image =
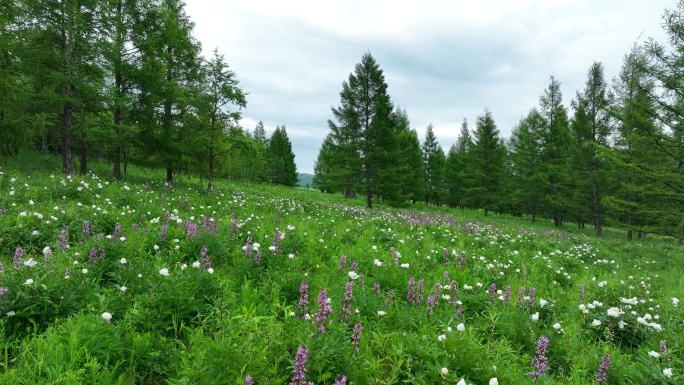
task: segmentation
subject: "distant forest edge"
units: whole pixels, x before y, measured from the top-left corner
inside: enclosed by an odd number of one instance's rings
[[[297,183],[297,187],[306,188],[312,188],[313,186],[313,181],[314,175],[305,173],[300,173],[298,174],[299,182]]]
[[[464,118],[458,140],[446,150],[437,141],[431,125],[427,127],[425,140],[421,143],[405,109],[391,99],[383,71],[369,51],[342,84],[339,107],[332,106],[328,133],[319,151],[312,178],[300,181],[285,125],[277,125],[269,138],[261,121],[252,129],[239,126],[248,96],[218,49],[205,59],[182,0],[85,1],[24,0],[6,3],[0,16],[0,152],[4,158],[16,156],[22,147],[61,155],[63,174],[88,173],[88,160],[94,158],[111,162],[111,176],[119,180],[129,164],[164,168],[168,184],[179,170],[206,177],[208,194],[212,192],[214,178],[312,188],[363,200],[369,209],[378,203],[406,207],[419,201],[435,205],[505,213],[529,218],[532,222],[543,216],[559,227],[571,222],[578,226],[593,225],[599,237],[605,224],[625,229],[628,240],[647,232],[675,237],[684,244],[684,71],[684,1],[664,12],[662,25],[669,39],[663,43],[650,39],[626,53],[621,71],[608,82],[601,62],[590,64],[585,85],[565,105],[558,80],[552,76],[538,101],[513,129],[510,138],[501,138],[493,112],[486,109],[475,120],[472,128]]]

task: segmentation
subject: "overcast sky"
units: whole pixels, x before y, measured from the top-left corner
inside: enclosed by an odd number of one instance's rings
[[[195,34],[207,56],[216,48],[223,54],[248,95],[241,125],[252,130],[259,120],[263,121],[269,134],[279,125],[285,124],[293,147],[299,172],[311,173],[321,144],[328,131],[327,120],[332,118],[330,107],[339,105],[341,87],[365,52],[370,52],[384,72],[393,104],[406,108],[412,125],[423,139],[426,126],[432,122],[439,142],[446,152],[455,141],[463,118],[467,119],[471,128],[486,106],[491,111],[502,136],[507,137],[523,115],[536,105],[552,74],[561,82],[564,104],[569,107],[570,101],[584,85],[587,71],[594,60],[604,63],[607,81],[617,75],[625,55],[635,42],[642,43],[649,37],[666,42],[661,26],[663,11],[676,6],[676,0],[415,0],[291,0],[287,1],[237,0],[186,0],[186,11],[195,24]]]

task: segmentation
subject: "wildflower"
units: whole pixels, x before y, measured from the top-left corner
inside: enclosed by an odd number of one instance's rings
[[[601,321],[600,320],[594,319],[592,322],[592,326],[599,326],[601,325]]]
[[[88,269],[84,268],[83,267],[82,272],[83,274],[87,274],[88,273]]]
[[[499,385],[498,379],[495,377],[493,378],[491,378],[489,382],[489,385]]]
[[[672,304],[673,307],[677,307],[680,301],[678,300],[680,299],[675,298],[671,298]]]
[[[383,264],[380,260],[376,259],[374,261],[374,265],[379,267],[383,266]]]
[[[348,274],[349,278],[353,280],[355,280],[359,278],[359,276],[356,272],[352,271],[351,270]]]
[[[111,314],[107,312],[103,312],[101,316],[106,322],[111,322],[112,316]]]
[[[467,385],[464,379],[463,378],[455,385]]]
[[[446,376],[448,373],[449,372],[447,368],[446,367],[442,367],[444,368],[441,368],[440,372],[442,376]]]
[[[34,267],[38,264],[37,263],[33,258],[29,258],[29,260],[23,262],[23,265],[29,267]]]
[[[668,350],[666,345],[666,341],[665,340],[661,340],[660,343],[660,350],[662,354],[662,355],[667,356],[668,354]]]
[[[29,278],[29,279],[26,280],[24,284],[25,285],[32,285],[34,282],[34,280]]]
[[[356,352],[359,353],[359,349],[358,344],[360,340],[361,334],[363,330],[363,327],[361,323],[357,323],[354,327],[354,331],[352,335],[352,343],[354,347]]]
[[[661,354],[657,352],[653,351],[651,351],[647,354],[650,356],[655,358],[659,358]]]
[[[343,375],[339,375],[336,380],[333,384],[334,385],[346,385],[347,377]]]
[[[125,286],[121,286],[119,290],[123,292],[125,292],[127,289],[127,287]]]
[[[462,323],[461,323],[457,325],[457,329],[460,333],[461,332],[465,331],[465,325]]]
[[[121,258],[119,261],[120,265],[121,263],[122,265],[127,263],[127,262],[126,258]]]
[[[402,268],[409,268],[409,263],[404,263],[399,266]]]
[[[539,302],[540,306],[540,307],[544,307],[548,302],[547,300],[542,299],[541,298]]]
[[[305,366],[308,356],[309,352],[308,347],[305,345],[299,347],[295,357],[294,366],[294,371],[292,379],[291,385],[313,385],[313,382],[306,382],[306,373],[308,370]]]
[[[535,367],[535,371],[529,372],[527,373],[531,376],[536,380],[538,378],[544,375],[548,368],[548,358],[545,356],[547,352],[549,341],[548,336],[542,335],[538,340],[536,352],[536,356],[532,358],[531,362],[531,366]]]
[[[607,371],[610,364],[611,363],[610,358],[610,353],[608,353],[604,356],[603,356],[601,365],[600,365],[598,374],[596,377],[596,382],[600,384],[608,381]]]
[[[535,322],[539,320],[539,312],[535,312],[536,313],[532,314],[531,319],[534,323]]]
[[[254,385],[254,382],[251,376],[248,374],[245,378],[244,385]]]
[[[15,269],[18,269],[23,263],[23,248],[20,246],[15,249],[15,253],[13,261],[14,266],[15,264]]]
[[[59,240],[59,246],[61,250],[66,250],[70,247],[67,243],[68,237],[68,227],[64,227],[61,231],[60,233]]]
[[[673,368],[664,368],[662,372],[663,372],[663,376],[667,378],[671,378],[673,376],[672,369]]]
[[[343,254],[340,258],[338,269],[338,271],[341,271],[345,269],[347,257],[346,254]],[[357,278],[353,278],[351,279],[356,279]],[[351,278],[351,274],[350,277]],[[358,279],[358,276],[357,277]]]
[[[378,316],[383,316],[387,314],[385,311],[379,311],[377,312]]]
[[[585,293],[585,289],[584,284],[580,284],[579,287],[579,296],[580,300],[583,299]]]
[[[444,334],[440,334],[442,335],[438,335],[437,339],[439,339],[437,340],[441,342],[445,340],[446,340],[446,335]]]
[[[559,323],[555,323],[553,326],[553,328],[557,330],[561,329],[561,324]]]
[[[621,309],[616,307],[612,307],[607,310],[607,315],[609,316],[616,317],[620,317],[625,312]]]
[[[300,298],[298,302],[298,306],[299,306],[302,312],[302,314],[307,314],[308,306],[308,282],[304,281],[303,281],[300,286]]]
[[[163,268],[159,270],[159,274],[165,277],[167,277],[169,276],[169,272],[168,268]]]

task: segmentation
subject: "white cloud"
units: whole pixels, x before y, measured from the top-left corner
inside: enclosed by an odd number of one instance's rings
[[[671,0],[604,0],[600,2],[589,0],[429,0],[425,1],[355,0],[230,1],[216,0],[187,0],[186,12],[195,23],[195,35],[208,55],[215,46],[224,54],[248,95],[242,124],[251,130],[258,120],[264,120],[270,133],[277,124],[285,124],[294,147],[299,171],[311,172],[321,142],[328,132],[327,120],[331,118],[330,107],[338,105],[341,86],[365,51],[370,51],[384,71],[393,102],[407,109],[412,125],[422,134],[430,121],[445,152],[456,139],[463,117],[474,128],[475,119],[486,107],[490,109],[503,136],[508,136],[512,128],[537,102],[552,73],[561,83],[566,107],[584,83],[587,70],[594,60],[604,62],[607,81],[618,74],[624,56],[642,32],[641,41],[651,36],[662,42],[666,42],[660,24],[664,9],[676,6]]]

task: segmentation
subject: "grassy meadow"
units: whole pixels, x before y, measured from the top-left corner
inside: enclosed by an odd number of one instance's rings
[[[93,174],[68,178],[59,173],[58,159],[28,153],[0,166],[0,384],[510,384],[675,384],[684,382],[684,304],[684,249],[673,240],[650,235],[628,244],[622,231],[607,228],[603,240],[590,237],[570,224],[559,230],[543,220],[533,224],[525,219],[418,205],[405,208],[363,209],[363,202],[306,190],[220,182],[209,196],[198,179],[183,175],[173,187],[165,186],[163,172],[130,167],[123,181],[115,182],[108,175],[108,165],[93,164]]]

